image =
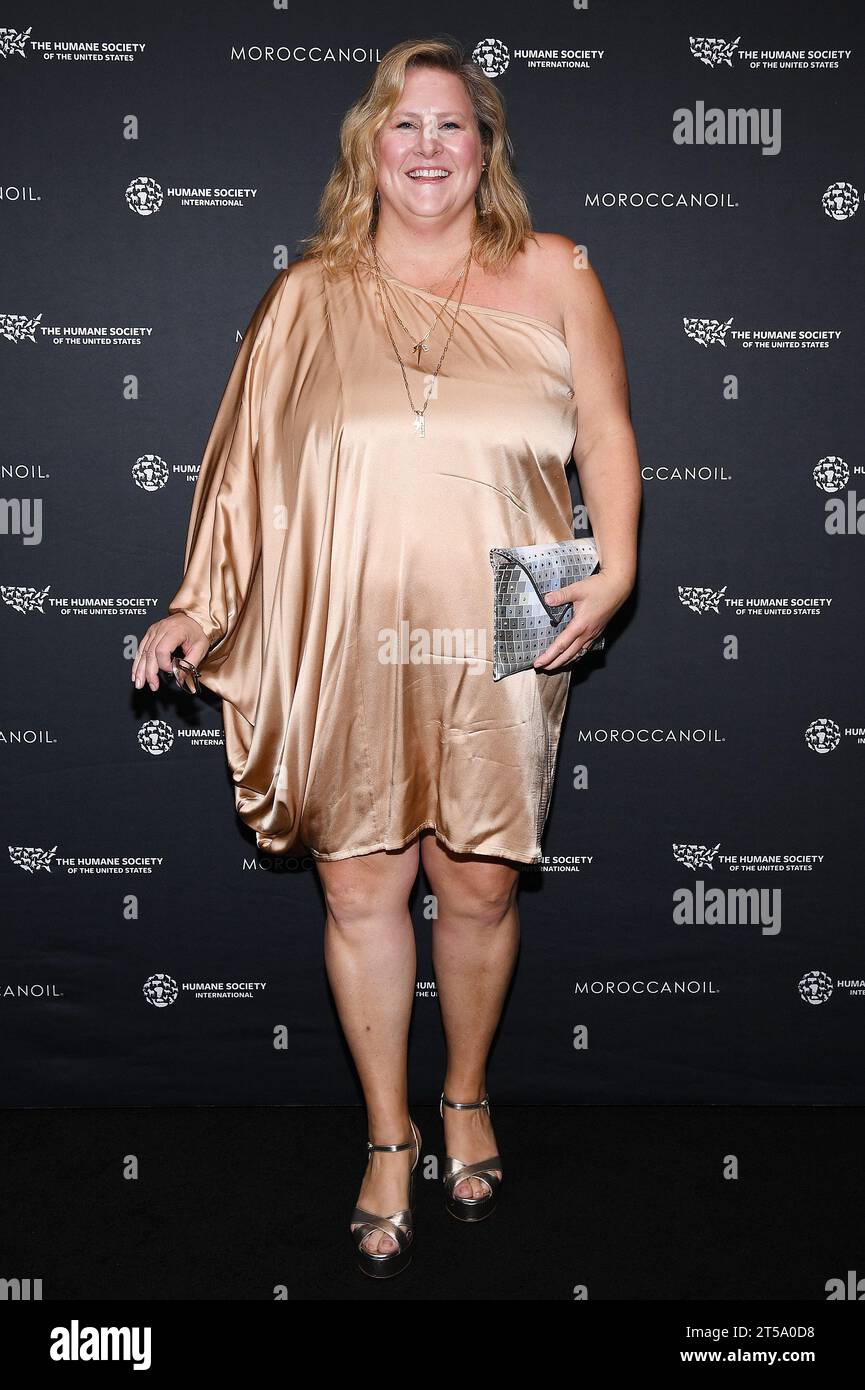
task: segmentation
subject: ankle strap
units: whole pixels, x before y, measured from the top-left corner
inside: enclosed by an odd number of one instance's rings
[[[489,1111],[489,1096],[487,1092],[479,1102],[463,1103],[453,1102],[446,1097],[444,1092],[442,1092],[439,1104],[440,1115],[443,1115],[443,1105],[459,1110],[467,1110],[485,1108]]]
[[[414,1148],[416,1141],[414,1135],[412,1139],[404,1143],[393,1145],[376,1145],[367,1139],[367,1147],[369,1151],[381,1151],[396,1152]]]

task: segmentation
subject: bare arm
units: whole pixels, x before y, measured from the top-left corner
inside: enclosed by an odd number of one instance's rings
[[[636,576],[637,527],[642,491],[637,445],[630,419],[626,365],[618,327],[597,274],[591,266],[578,258],[576,267],[571,270],[564,315],[566,336],[573,365],[573,384],[578,410],[578,433],[573,455],[601,561],[601,570],[617,578],[630,592]]]
[[[567,237],[551,236],[547,241],[573,367],[573,385],[578,414],[574,459],[600,558],[600,573],[569,590],[555,591],[550,601],[561,601],[562,594],[575,601],[573,621],[535,664],[554,669],[573,659],[601,631],[635,586],[637,562],[637,530],[642,494],[638,449],[630,418],[627,375],[620,333],[599,278],[584,256]]]

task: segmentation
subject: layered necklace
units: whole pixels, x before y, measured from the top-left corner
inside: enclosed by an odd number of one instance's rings
[[[442,304],[425,334],[418,341],[402,321],[390,297],[379,268],[379,256],[374,239],[370,237],[370,241],[378,295],[387,332],[402,373],[406,392],[414,418],[413,425],[416,436],[422,439],[426,437],[425,413],[438,375],[449,347],[457,321],[464,294],[466,280],[472,256],[472,249],[468,252],[461,272],[450,293]],[[384,302],[386,297],[392,313],[412,344],[410,351],[416,354],[419,368],[422,353],[428,351],[430,337],[461,282],[461,287],[457,306],[452,318],[445,345],[426,392],[422,408],[418,409],[413,402],[403,360],[397,348],[390,326]]]

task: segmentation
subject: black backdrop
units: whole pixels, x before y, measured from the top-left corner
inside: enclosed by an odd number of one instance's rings
[[[860,790],[865,759],[861,623],[861,350],[862,23],[853,5],[614,3],[436,6],[429,32],[454,34],[497,71],[535,224],[587,246],[624,335],[645,490],[638,588],[611,628],[606,654],[574,674],[545,844],[550,863],[522,875],[522,954],[488,1077],[500,1102],[851,1103],[864,1100]],[[394,41],[424,34],[403,6],[220,4],[28,6],[5,17],[0,85],[5,110],[2,183],[3,445],[2,716],[5,923],[0,958],[5,1105],[347,1103],[360,1097],[323,972],[321,895],[311,863],[263,859],[234,811],[217,698],[133,691],[128,675],[137,640],[178,586],[194,474],[240,337],[258,298],[310,230],[343,113]],[[438,1096],[443,1048],[430,957],[429,889],[421,876],[412,903],[420,954],[410,1071],[417,1100]],[[725,112],[722,141],[676,140],[676,110]],[[729,111],[762,112],[764,126],[740,138]],[[141,731],[163,720],[164,752],[147,752]]]

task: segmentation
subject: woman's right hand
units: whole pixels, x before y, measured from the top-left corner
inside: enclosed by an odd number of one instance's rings
[[[139,644],[138,652],[133,663],[131,678],[136,688],[141,689],[145,681],[154,692],[159,688],[159,670],[170,672],[172,668],[171,655],[176,648],[182,647],[184,657],[196,667],[209,649],[209,643],[198,621],[183,612],[175,612],[149,626]]]

